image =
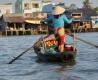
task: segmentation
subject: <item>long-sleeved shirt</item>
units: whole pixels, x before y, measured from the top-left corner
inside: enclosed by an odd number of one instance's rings
[[[65,22],[66,23],[69,23],[69,25],[72,21],[72,19],[69,19],[65,16],[67,15],[62,15],[57,18],[54,18],[54,16],[50,16],[44,21],[48,22],[52,21],[52,24],[54,28],[57,28],[64,27]]]

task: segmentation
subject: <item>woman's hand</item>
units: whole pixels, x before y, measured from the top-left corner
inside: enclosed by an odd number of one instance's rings
[[[39,23],[44,24],[49,24],[45,21],[43,20]]]

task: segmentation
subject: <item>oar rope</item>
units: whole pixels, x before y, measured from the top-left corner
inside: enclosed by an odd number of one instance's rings
[[[75,36],[71,33],[68,33],[66,34],[72,37],[74,37],[78,40],[79,40],[85,43],[95,47],[98,48],[98,45],[92,43],[88,41],[82,39],[76,36]]]
[[[11,64],[20,57],[28,51],[32,49],[33,47],[32,45],[31,47],[27,49],[20,54],[9,62],[8,64]]]

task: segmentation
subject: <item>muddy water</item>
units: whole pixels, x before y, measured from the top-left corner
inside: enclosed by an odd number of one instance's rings
[[[37,62],[37,57],[33,49],[29,51],[25,54],[22,56],[12,64],[7,64],[8,62],[16,56],[20,54],[20,53],[33,45],[36,40],[41,36],[39,35],[35,35],[33,36],[23,36],[5,37],[0,37],[0,80],[98,80],[98,49],[94,47],[84,43],[77,40],[76,41],[75,45],[77,49],[77,52],[76,63],[72,65],[67,64],[55,63],[49,63]],[[87,40],[85,41],[90,41],[95,43],[98,44],[98,33],[77,33],[79,34],[75,34],[82,39]],[[69,37],[70,38],[66,40],[69,42],[72,42],[72,38]]]

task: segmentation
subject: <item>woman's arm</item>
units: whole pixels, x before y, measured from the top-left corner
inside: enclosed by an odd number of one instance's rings
[[[51,22],[52,22],[52,16],[50,16],[48,17],[40,22],[43,22],[41,23],[47,24]]]
[[[49,17],[48,16],[46,20],[45,18],[45,22],[50,23],[48,22],[52,22],[52,18],[54,17],[50,16]]]
[[[64,14],[63,16],[64,22],[69,24],[72,23],[72,19],[68,19]]]

